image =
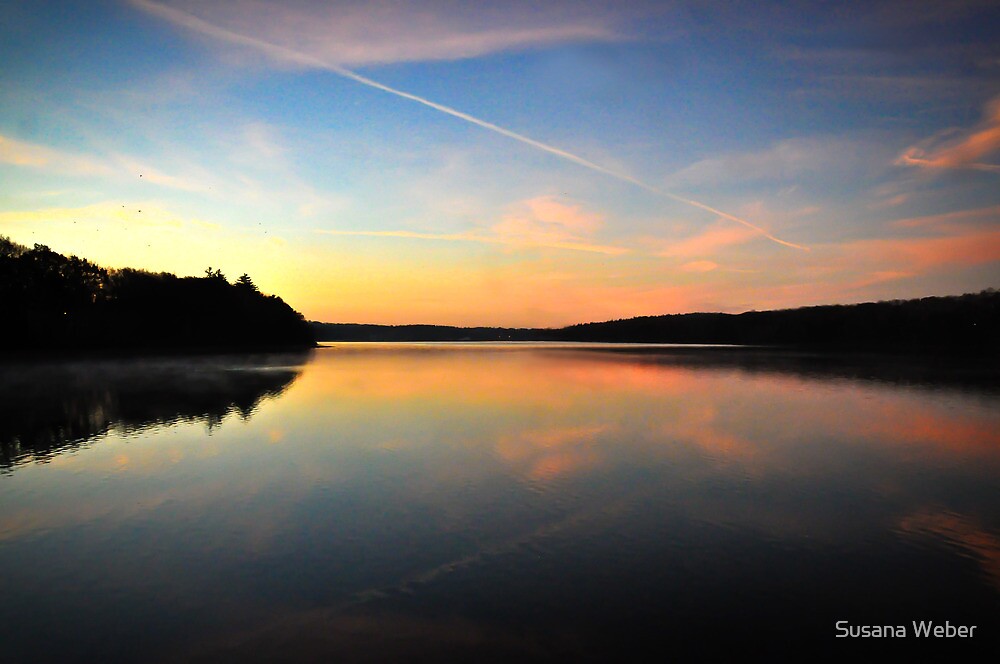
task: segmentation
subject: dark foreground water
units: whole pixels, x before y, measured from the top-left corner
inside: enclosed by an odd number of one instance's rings
[[[524,345],[343,345],[290,355],[4,363],[0,374],[0,662],[604,660],[650,647],[658,660],[721,654],[742,659],[761,652],[822,658],[879,652],[997,653],[1000,618],[1000,399],[995,372],[980,362],[809,356],[746,350]],[[971,637],[917,637],[913,621],[976,627]],[[864,626],[902,626],[906,637],[836,638]]]

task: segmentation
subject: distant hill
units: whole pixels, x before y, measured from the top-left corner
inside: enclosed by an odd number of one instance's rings
[[[423,325],[384,326],[376,325],[312,323],[317,339],[327,341],[560,341],[778,345],[854,349],[899,349],[932,348],[966,350],[995,349],[1000,338],[1000,294],[992,288],[975,294],[846,305],[830,305],[737,314],[699,313],[652,316],[574,325],[558,329],[526,328],[469,328]]]
[[[527,328],[461,327],[429,325],[401,325],[395,326],[368,324],[309,322],[318,341],[378,341],[401,342],[462,341],[530,341],[547,340],[557,331],[553,330]]]
[[[787,345],[857,348],[897,348],[961,346],[982,348],[995,345],[1000,337],[1000,292],[990,289],[979,293],[957,296],[888,301],[848,305],[830,305],[737,314],[705,313],[669,315],[575,325],[559,330],[559,337],[564,340]]]
[[[232,349],[304,347],[314,344],[311,328],[298,313],[277,296],[262,294],[246,274],[231,284],[220,271],[207,270],[205,277],[180,277],[167,273],[152,273],[134,269],[108,269],[76,256],[65,256],[37,243],[32,249],[0,236],[0,302],[4,323],[0,328],[0,351],[38,349],[94,350],[99,349]]]

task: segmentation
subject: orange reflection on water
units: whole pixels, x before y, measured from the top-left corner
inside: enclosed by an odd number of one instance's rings
[[[762,569],[776,574],[776,605],[829,592],[828,579],[805,585],[789,554],[822,576],[834,558],[840,571],[899,555],[899,575],[889,587],[947,572],[956,580],[1000,587],[1000,551],[994,490],[1000,471],[1000,408],[988,390],[917,387],[793,369],[781,361],[739,352],[564,349],[541,347],[349,346],[318,350],[293,381],[286,373],[245,394],[234,388],[281,367],[219,367],[204,395],[225,384],[234,396],[172,405],[202,373],[200,366],[180,372],[169,394],[153,388],[138,404],[156,416],[118,418],[148,424],[131,432],[111,425],[78,429],[91,437],[44,450],[48,463],[24,461],[0,479],[0,556],[15,573],[43,570],[10,605],[56,586],[34,555],[44,553],[58,578],[84,580],[80,606],[115,598],[150,595],[163,602],[165,625],[182,609],[207,605],[218,619],[210,635],[166,659],[211,659],[221,653],[288,653],[299,644],[328,654],[342,643],[347,657],[389,631],[455,651],[508,647],[512,659],[523,655],[520,640],[549,596],[556,600],[555,613],[617,597],[613,607],[628,607],[635,597],[662,597],[662,605],[703,606],[703,595],[720,596],[719,578],[751,604],[760,596]],[[484,597],[482,616],[503,606],[492,598],[510,585],[510,606],[526,606],[519,629],[450,621],[456,607]],[[612,607],[600,619],[621,617]]]
[[[872,419],[866,432],[885,440],[900,444],[929,446],[944,454],[977,455],[1000,458],[1000,419],[987,413],[967,413],[955,414],[942,410],[935,411],[927,408],[916,408],[906,403],[888,403],[879,410],[881,417]]]
[[[715,460],[749,462],[760,457],[761,449],[759,444],[745,437],[726,429],[725,424],[721,419],[717,404],[701,403],[682,412],[679,417],[668,420],[660,429],[667,440],[673,440],[697,447]]]
[[[899,443],[907,443],[906,455],[929,453],[1000,460],[1000,415],[964,402],[960,408],[905,387],[771,371],[752,371],[729,365],[687,365],[672,356],[544,347],[339,344],[321,351],[281,405],[318,425],[335,429],[346,421],[369,423],[372,437],[389,422],[404,421],[434,427],[438,442],[475,446],[493,444],[496,456],[526,477],[536,481],[596,471],[618,456],[617,450],[659,456],[676,454],[681,447],[695,450],[719,464],[736,466],[755,475],[778,471],[800,475],[823,471],[832,452],[821,440],[857,441],[897,456]],[[378,443],[384,449],[405,449],[408,432],[396,428]]]
[[[571,406],[580,393],[599,391],[606,394],[640,392],[675,393],[690,385],[675,371],[651,365],[607,361],[603,356],[587,357],[587,352],[531,350],[525,348],[482,345],[478,347],[389,344],[338,344],[317,353],[317,361],[294,386],[299,398],[314,403],[325,403],[329,398],[348,397],[357,403],[393,400],[402,403],[419,397],[455,402],[546,406],[555,408]]]
[[[963,549],[967,555],[978,563],[984,573],[999,590],[1000,588],[1000,538],[984,529],[973,518],[946,511],[922,510],[904,517],[899,524],[899,529],[905,533],[932,537]]]
[[[854,481],[876,461],[890,470],[872,474],[878,491],[913,491],[895,467],[930,468],[974,462],[975,468],[1000,462],[1000,414],[989,402],[901,386],[775,371],[761,371],[727,363],[686,363],[678,356],[574,349],[346,344],[319,350],[284,394],[264,402],[246,421],[228,416],[210,432],[197,424],[173,425],[128,438],[115,433],[77,454],[57,455],[47,469],[65,477],[101,479],[113,472],[130,482],[115,486],[116,494],[98,490],[62,503],[39,501],[12,520],[0,516],[0,530],[9,533],[83,521],[117,511],[116,505],[156,505],[172,495],[194,510],[228,495],[230,501],[251,501],[271,484],[280,486],[279,500],[268,503],[266,518],[233,516],[234,527],[258,549],[279,536],[284,511],[311,487],[353,486],[351,482],[399,482],[400,490],[456,486],[496,473],[543,486],[599,475],[617,466],[677,467],[686,479],[830,478],[843,471]],[[174,474],[172,489],[153,496],[139,480],[158,477],[168,470]],[[759,521],[792,523],[795,510],[779,515],[769,506],[769,513],[745,517]],[[424,500],[449,501],[447,492],[425,489]],[[385,471],[406,469],[389,480]],[[438,506],[461,513],[462,505]]]
[[[573,427],[560,427],[526,431],[516,435],[502,436],[496,446],[498,455],[513,466],[520,469],[531,479],[544,482],[548,482],[559,476],[571,475],[601,466],[604,462],[605,449],[595,444],[595,439],[610,430],[609,425],[586,425]]]

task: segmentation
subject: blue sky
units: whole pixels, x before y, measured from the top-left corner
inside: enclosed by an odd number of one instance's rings
[[[234,277],[247,271],[265,291],[279,294],[312,319],[357,322],[546,325],[692,310],[732,311],[966,292],[998,285],[1000,250],[1000,47],[995,37],[1000,11],[990,2],[746,3],[506,3],[485,7],[461,2],[6,2],[0,14],[0,234],[112,265],[199,275],[209,264]]]

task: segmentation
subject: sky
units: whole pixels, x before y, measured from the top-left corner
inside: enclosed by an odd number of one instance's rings
[[[1000,286],[1000,8],[994,0],[829,2],[547,2],[167,0],[7,1],[0,3],[0,234],[25,245],[38,243],[106,265],[201,276],[209,266],[233,279],[246,272],[264,292],[277,294],[311,320],[360,323],[543,326],[692,311],[729,312],[956,294]]]

